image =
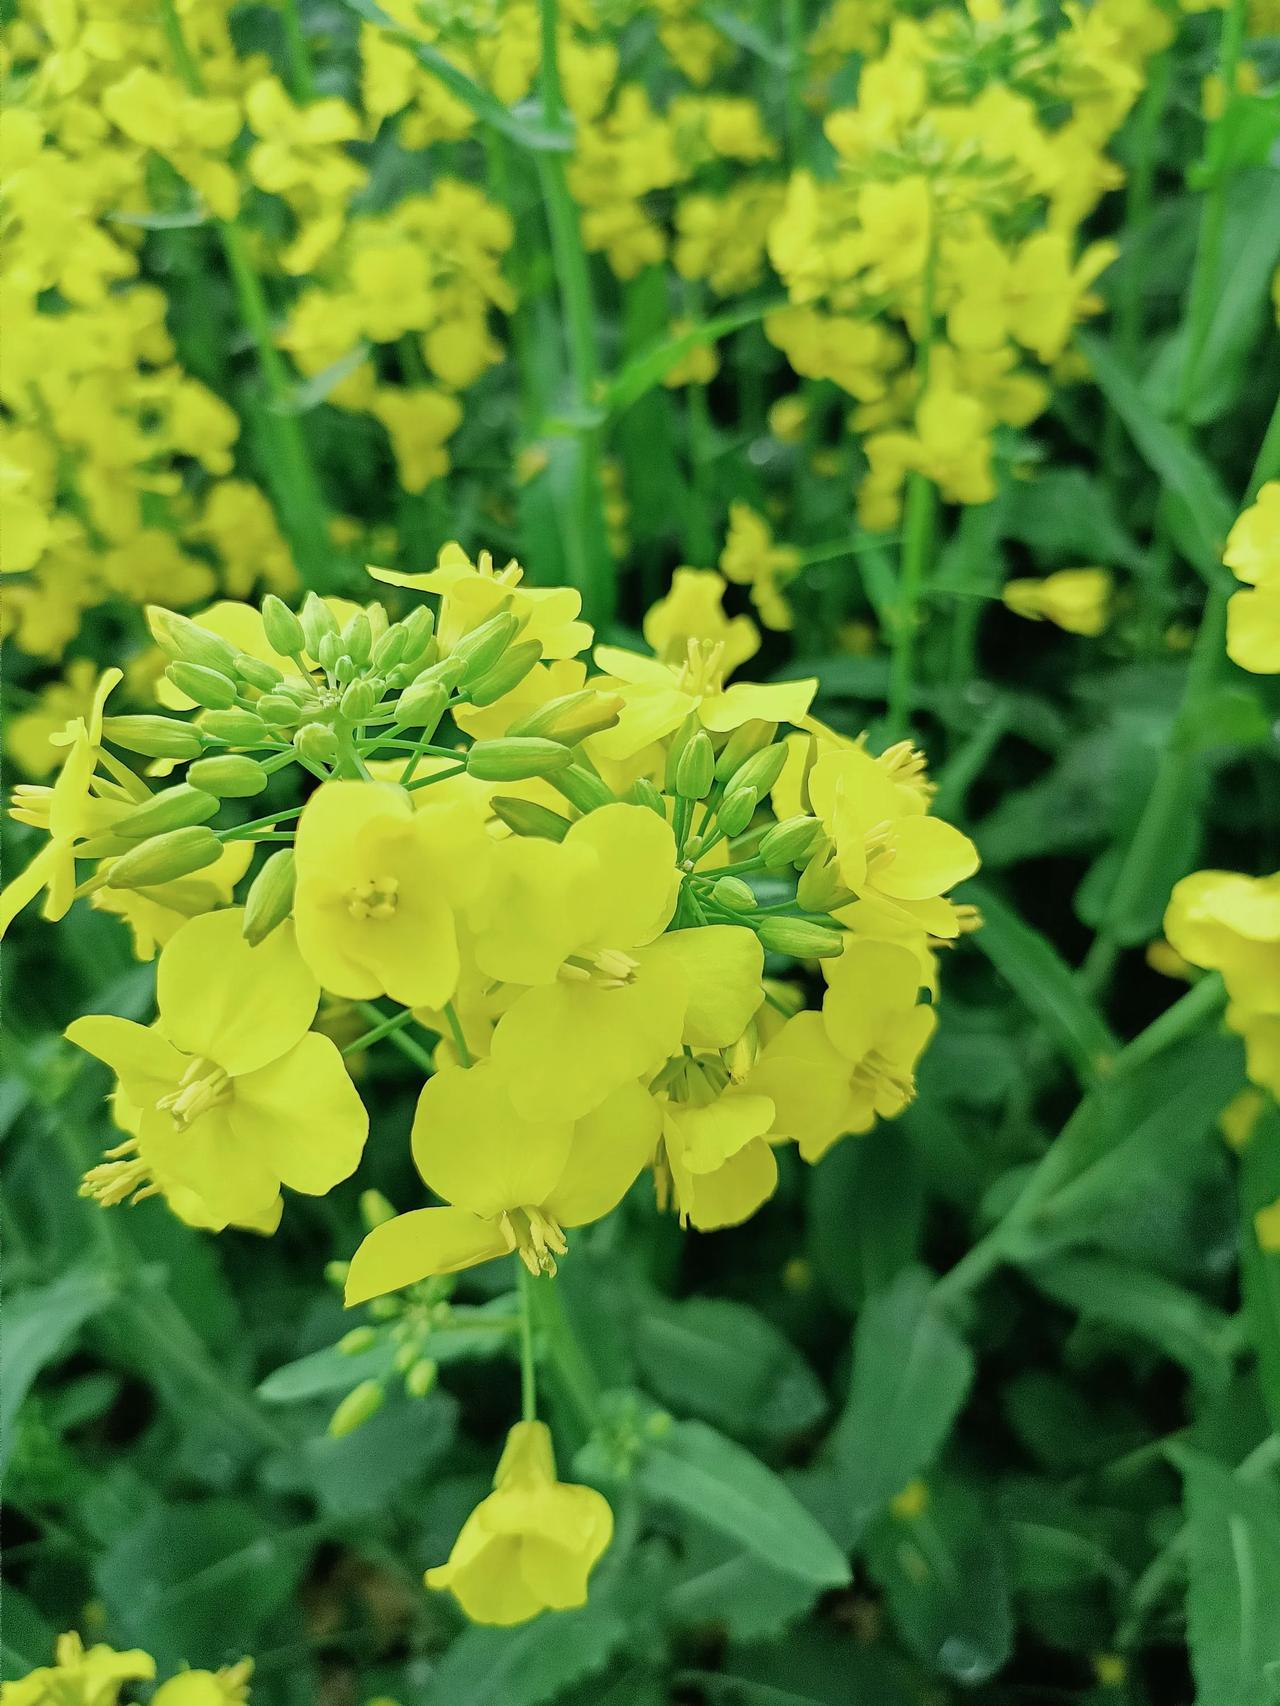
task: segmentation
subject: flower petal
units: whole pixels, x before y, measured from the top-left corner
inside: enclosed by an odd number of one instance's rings
[[[284,1056],[235,1081],[229,1117],[240,1139],[258,1147],[283,1184],[307,1194],[323,1195],[356,1170],[368,1134],[368,1115],[334,1043],[327,1037],[310,1032]]]
[[[212,1060],[233,1076],[253,1071],[291,1049],[308,1030],[319,1000],[319,985],[299,954],[291,923],[280,924],[259,946],[251,947],[242,934],[243,909],[234,907],[190,919],[176,932],[160,954],[157,973],[157,1002],[163,1035],[184,1052]]]
[[[445,1207],[411,1211],[373,1228],[358,1247],[350,1263],[345,1288],[345,1302],[348,1307],[415,1283],[430,1276],[454,1273],[505,1253],[507,1247],[496,1225],[457,1208]]]
[[[412,1131],[413,1160],[427,1185],[450,1202],[474,1215],[495,1216],[513,1208],[542,1205],[564,1172],[574,1134],[570,1118],[551,1109],[543,1119],[524,1118],[514,1105],[507,1077],[493,1061],[483,1061],[470,1068],[444,1067],[427,1081],[420,1095]]]

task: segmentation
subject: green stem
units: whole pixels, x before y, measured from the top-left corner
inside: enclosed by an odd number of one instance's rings
[[[303,104],[314,100],[317,93],[308,45],[306,41],[296,0],[281,0],[281,16],[289,65],[290,90],[295,100]]]
[[[805,149],[804,109],[802,98],[805,61],[804,21],[802,0],[785,0],[784,9],[786,41],[786,114],[788,149],[793,170],[803,164]]]
[[[1242,507],[1248,507],[1254,500],[1263,485],[1280,476],[1280,397],[1278,397],[1260,447],[1245,495]]]
[[[1143,274],[1131,249],[1134,239],[1144,228],[1150,216],[1156,164],[1156,147],[1170,87],[1171,54],[1164,52],[1150,63],[1147,85],[1134,118],[1134,158],[1126,193],[1123,239],[1131,246],[1126,256],[1122,285],[1116,311],[1117,341],[1129,372],[1139,373],[1143,323]]]
[[[600,1415],[600,1393],[599,1384],[565,1312],[558,1284],[554,1277],[544,1277],[531,1284],[529,1290],[530,1302],[553,1368],[565,1395],[579,1416],[585,1430],[589,1432],[597,1425]]]
[[[474,1058],[469,1048],[453,1002],[449,1000],[443,1008],[451,1036],[461,1064],[464,1068],[470,1068],[474,1063]]]
[[[257,819],[233,826],[224,830],[215,831],[219,839],[225,843],[247,838],[259,830],[270,830],[283,821],[295,818],[301,814],[303,806],[282,809],[282,810]]]
[[[403,1054],[427,1073],[434,1072],[434,1062],[427,1050],[407,1036],[400,1030],[389,1030],[386,1034],[394,1046]],[[376,1006],[370,1002],[358,1001],[353,1004],[374,1028],[382,1024],[384,1017]]]
[[[537,1420],[537,1387],[533,1335],[533,1303],[531,1293],[534,1279],[518,1254],[514,1259],[517,1271],[520,1306],[521,1410],[523,1422],[529,1423]]]
[[[537,169],[549,227],[573,384],[574,428],[579,450],[577,514],[566,518],[566,527],[581,529],[585,553],[581,591],[585,617],[597,625],[607,625],[614,617],[616,592],[603,505],[601,429],[592,418],[599,405],[600,371],[596,340],[596,321],[589,268],[562,153],[542,150],[537,155]],[[540,0],[541,54],[539,82],[544,126],[551,131],[560,130],[566,119],[559,69],[557,40],[558,0]]]
[[[363,1051],[384,1038],[397,1032],[413,1021],[414,1016],[412,1010],[406,1008],[399,1013],[388,1018],[342,1048],[341,1053],[345,1056]]]

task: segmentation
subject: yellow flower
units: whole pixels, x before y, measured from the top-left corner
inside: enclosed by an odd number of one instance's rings
[[[246,873],[254,852],[249,840],[229,841],[216,861],[193,875],[144,889],[100,888],[90,897],[93,908],[121,916],[130,928],[134,957],[150,961],[188,919],[232,904],[234,887]]]
[[[1228,605],[1227,653],[1238,666],[1257,674],[1280,674],[1280,480],[1264,484],[1255,503],[1238,517],[1228,537],[1222,560],[1240,580],[1250,583],[1250,589],[1234,594]]]
[[[1254,503],[1237,518],[1228,535],[1222,561],[1241,580],[1256,586],[1280,580],[1280,480],[1264,483]]]
[[[457,543],[443,546],[435,569],[422,574],[403,573],[370,566],[369,575],[383,583],[441,595],[442,603],[436,631],[442,653],[448,654],[461,638],[502,609],[508,609],[521,621],[520,639],[539,641],[545,660],[574,657],[590,643],[593,630],[578,618],[582,599],[577,591],[564,587],[535,587],[522,585],[523,569],[514,561],[496,571],[490,553],[482,551],[474,565]]]
[[[720,363],[714,343],[695,344],[675,358],[662,376],[662,384],[670,390],[693,384],[707,385],[718,375]],[[690,329],[691,322],[679,319],[672,322],[670,329],[672,336],[679,336]]]
[[[370,411],[388,430],[402,487],[409,492],[421,492],[432,482],[448,472],[450,461],[445,445],[461,422],[462,410],[456,399],[443,391],[428,386],[415,389],[382,389],[377,392],[370,405]]]
[[[675,571],[671,592],[650,610],[644,624],[645,637],[659,655],[651,659],[618,647],[599,645],[593,656],[610,679],[605,685],[622,697],[624,704],[617,726],[592,738],[592,750],[608,760],[626,760],[673,732],[692,714],[712,733],[726,733],[750,720],[797,723],[806,713],[818,686],[814,679],[772,684],[736,683],[726,686],[724,677],[758,649],[760,635],[748,617],[727,618],[721,606],[726,583],[718,573],[685,568]]]
[[[455,916],[458,906],[475,899],[483,881],[489,844],[474,813],[461,803],[428,803],[416,811],[412,796],[394,784],[343,780],[324,783],[308,800],[297,829],[295,913],[299,951],[314,975],[330,993],[362,1000],[385,993],[407,1005],[443,1006],[458,985],[460,962]]]
[[[797,1140],[804,1160],[817,1161],[842,1134],[870,1131],[877,1117],[894,1118],[914,1097],[914,1068],[937,1023],[933,1008],[919,1003],[920,963],[910,951],[895,943],[853,938],[839,958],[821,962],[829,985],[821,1013],[803,1012],[791,1017],[768,1043],[747,1081],[747,1089],[772,1099],[775,1105],[774,1134]]]
[[[551,1438],[545,1424],[528,1420],[512,1427],[494,1479],[494,1490],[468,1517],[446,1564],[426,1571],[427,1587],[451,1590],[472,1622],[507,1626],[524,1622],[547,1610],[562,1610],[586,1604],[589,1574],[609,1545],[613,1529],[612,1511],[603,1496],[592,1488],[557,1481]]]
[[[681,1223],[706,1231],[739,1224],[750,1217],[772,1195],[777,1183],[777,1164],[767,1137],[775,1121],[775,1105],[767,1095],[747,1093],[730,1081],[721,1056],[708,1056],[679,1062],[677,1080],[681,1096],[661,1095],[663,1145],[661,1153]]]
[[[1001,599],[1014,614],[1033,620],[1048,620],[1068,632],[1093,638],[1105,631],[1110,619],[1113,582],[1110,572],[1104,568],[1091,566],[1056,571],[1041,579],[1015,579],[1005,584]]]
[[[414,1162],[425,1183],[449,1205],[403,1213],[371,1229],[355,1253],[346,1278],[345,1300],[349,1307],[436,1275],[449,1274],[514,1251],[532,1273],[555,1273],[556,1258],[567,1250],[564,1231],[600,1218],[614,1208],[652,1156],[660,1127],[654,1103],[636,1083],[615,1090],[591,1113],[575,1122],[561,1116],[528,1120],[512,1102],[508,1077],[491,1059],[470,1067],[444,1066],[427,1081],[419,1098],[412,1138]]]
[[[1231,872],[1207,870],[1194,873],[1175,885],[1164,921],[1165,933],[1173,947],[1191,964],[1220,971],[1229,997],[1225,1022],[1244,1039],[1248,1077],[1274,1094],[1280,1094],[1280,873],[1257,879]]]
[[[800,552],[794,547],[775,544],[767,522],[745,503],[735,500],[730,507],[728,535],[718,565],[728,580],[750,586],[752,601],[766,627],[786,631],[792,627],[792,615],[783,590],[788,581],[794,577],[800,565]]]
[[[1236,593],[1228,600],[1227,619],[1227,652],[1232,661],[1245,670],[1258,674],[1280,674],[1280,581],[1273,585],[1260,586]]]
[[[245,1659],[233,1666],[223,1668],[215,1673],[205,1670],[191,1670],[183,1672],[161,1685],[152,1699],[151,1706],[242,1706],[249,1698],[249,1683],[253,1669],[253,1660]]]
[[[289,924],[281,925],[256,948],[242,938],[242,910],[228,909],[189,920],[161,951],[157,975],[158,1021],[152,1029],[108,1015],[79,1018],[67,1030],[68,1039],[104,1061],[116,1074],[125,1103],[138,1112],[137,1134],[87,1176],[85,1189],[105,1204],[165,1191],[170,1181],[197,1196],[213,1223],[253,1225],[273,1211],[282,1183],[307,1194],[322,1195],[356,1168],[367,1133],[367,1116],[333,1042],[310,1030],[320,988],[300,957]]]
[[[23,1678],[0,1684],[0,1706],[117,1706],[120,1690],[127,1682],[151,1680],[155,1674],[155,1661],[140,1649],[118,1652],[101,1643],[86,1650],[78,1633],[70,1632],[57,1637],[53,1667],[40,1667]]]
[[[31,708],[9,716],[5,733],[7,757],[26,775],[35,778],[45,777],[57,766],[61,750],[51,737],[59,733],[72,719],[92,717],[97,669],[90,659],[76,658],[67,665],[63,679],[51,682],[42,689],[36,702]]]

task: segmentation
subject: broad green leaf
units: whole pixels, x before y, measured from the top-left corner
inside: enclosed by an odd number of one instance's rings
[[[8,1681],[21,1679],[32,1670],[52,1662],[54,1644],[57,1632],[41,1614],[31,1599],[12,1583],[6,1581],[3,1594],[3,1623],[0,1632],[0,1679]]]
[[[655,1298],[646,1305],[637,1322],[634,1341],[637,1361],[645,1385],[674,1410],[696,1414],[727,1432],[748,1439],[785,1438],[815,1426],[827,1409],[824,1390],[798,1350],[766,1319],[743,1304],[720,1298],[694,1297],[678,1303]]]
[[[821,1591],[816,1584],[772,1568],[758,1557],[728,1550],[722,1538],[708,1535],[693,1538],[681,1562],[680,1573],[666,1597],[667,1613],[682,1626],[709,1625],[723,1629],[731,1640],[756,1640],[777,1636],[809,1611]]]
[[[1158,478],[1175,511],[1181,544],[1196,568],[1211,584],[1228,579],[1221,565],[1222,546],[1234,518],[1234,509],[1213,469],[1148,403],[1137,384],[1107,343],[1095,334],[1079,333],[1078,340],[1097,383],[1127,429],[1144,460]]]
[[[964,892],[980,909],[984,922],[974,939],[995,967],[1073,1065],[1081,1082],[1087,1085],[1104,1071],[1118,1047],[1117,1040],[1070,970],[1046,938],[1022,920],[1014,910],[983,884],[970,883]]]
[[[882,1125],[870,1132],[835,1145],[808,1173],[808,1248],[821,1278],[832,1295],[851,1312],[892,1281],[895,1275],[916,1258],[924,1213],[924,1189],[914,1148],[900,1125]]]
[[[433,1673],[422,1697],[422,1706],[543,1706],[567,1689],[603,1671],[627,1634],[626,1621],[612,1605],[594,1598],[581,1609],[544,1613],[531,1623],[511,1628],[470,1627],[455,1639]]]
[[[890,1501],[937,1458],[968,1392],[974,1375],[973,1353],[931,1301],[930,1276],[920,1268],[904,1270],[889,1288],[868,1299],[855,1327],[850,1385],[845,1407],[831,1435],[830,1447],[840,1480],[841,1506],[835,1517],[845,1542],[853,1546]]]
[[[117,1293],[113,1279],[99,1268],[86,1264],[73,1268],[49,1284],[18,1293],[4,1301],[4,1331],[0,1341],[0,1368],[4,1372],[0,1388],[0,1470],[7,1463],[14,1441],[13,1426],[22,1401],[41,1370],[56,1359],[83,1324],[108,1306]]]
[[[1181,1448],[1173,1454],[1184,1478],[1184,1497],[1187,1520],[1188,1595],[1187,1604],[1188,1638],[1199,1706],[1274,1706],[1273,1669],[1280,1646],[1280,1497],[1272,1481],[1246,1480],[1205,1455]]]
[[[907,1647],[927,1664],[960,1683],[973,1686],[992,1676],[1009,1657],[1014,1630],[1002,1536],[975,1490],[955,1480],[931,1483],[923,1510],[908,1518],[885,1517],[868,1537],[868,1568],[885,1594],[892,1620]]]
[[[1143,562],[1142,550],[1115,514],[1110,490],[1102,478],[1081,468],[1050,468],[1028,481],[1011,481],[1006,497],[1005,535],[1031,546],[1050,566],[1057,567],[1066,559],[1139,569]]]
[[[337,1345],[329,1346],[280,1367],[265,1378],[257,1388],[258,1396],[268,1404],[289,1404],[345,1393],[367,1378],[381,1378],[390,1374],[396,1346],[387,1339],[355,1354],[344,1354]]]
[[[1207,1392],[1223,1389],[1231,1375],[1230,1324],[1226,1316],[1194,1294],[1155,1273],[1106,1256],[1083,1255],[1057,1258],[1033,1264],[1026,1272],[1039,1289],[1087,1319],[1146,1340],[1184,1367]]]
[[[293,1451],[270,1460],[263,1476],[274,1489],[309,1494],[327,1514],[345,1518],[368,1517],[386,1508],[413,1483],[421,1483],[440,1462],[455,1437],[457,1402],[438,1390],[422,1401],[394,1395],[368,1420],[349,1434],[335,1438],[324,1431],[327,1415],[317,1418],[317,1432]]]
[[[722,1534],[775,1569],[824,1589],[848,1582],[850,1570],[842,1551],[779,1479],[754,1456],[702,1422],[682,1420],[648,1448],[637,1469],[636,1484],[646,1499],[679,1511]]]

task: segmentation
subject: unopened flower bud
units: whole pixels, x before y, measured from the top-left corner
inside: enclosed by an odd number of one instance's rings
[[[231,745],[256,745],[264,742],[268,735],[266,724],[256,711],[236,708],[210,711],[200,719],[199,726],[203,733]]]
[[[468,683],[479,679],[494,665],[514,639],[520,628],[520,621],[511,611],[503,611],[489,618],[461,638],[453,648],[451,655],[464,663],[463,683]]]
[[[187,778],[193,785],[221,798],[251,798],[264,791],[269,779],[259,763],[245,754],[220,754],[200,759],[190,765]]]
[[[435,1386],[438,1373],[438,1365],[433,1359],[419,1358],[409,1369],[405,1377],[405,1390],[414,1399],[422,1399],[428,1396]]]
[[[726,785],[725,792],[726,798],[741,789],[753,789],[758,798],[767,795],[778,779],[786,763],[787,749],[781,742],[763,748],[744,761],[732,775]]]
[[[432,642],[435,631],[435,619],[433,610],[427,605],[419,605],[409,612],[399,625],[406,635],[405,646],[401,661],[409,661],[419,654]]]
[[[401,662],[407,649],[409,636],[405,624],[396,624],[384,631],[373,645],[371,653],[371,664],[376,673],[384,675]]]
[[[680,797],[690,800],[702,800],[709,794],[714,780],[715,754],[709,735],[700,727],[685,744],[676,766],[675,791]]]
[[[514,689],[531,671],[541,659],[542,649],[540,642],[531,639],[511,645],[491,668],[478,677],[467,676],[467,696],[475,706],[484,706],[492,704]]]
[[[266,861],[253,880],[246,898],[242,927],[242,935],[253,946],[258,945],[280,924],[288,917],[292,907],[295,884],[295,865],[293,848],[284,847],[276,850]]]
[[[717,826],[727,838],[741,835],[750,823],[758,803],[758,797],[754,787],[737,790],[725,798],[717,808],[716,817]]]
[[[271,649],[282,656],[297,657],[306,649],[306,639],[302,624],[297,616],[280,598],[273,594],[266,594],[260,606],[266,640]]]
[[[212,830],[204,826],[191,826],[170,831],[141,844],[120,856],[110,867],[107,880],[110,887],[132,889],[150,887],[186,876],[215,862],[222,852],[222,844]]]
[[[735,912],[747,912],[755,909],[757,905],[756,896],[748,884],[739,878],[731,876],[719,878],[712,890],[712,898],[721,905]]]
[[[779,870],[808,860],[825,838],[821,821],[811,816],[800,815],[789,818],[772,826],[761,839],[759,851],[769,869]]]
[[[180,784],[162,791],[112,824],[112,833],[130,840],[148,837],[207,822],[219,809],[219,801],[208,792],[194,786]]]
[[[340,1355],[352,1356],[361,1354],[374,1346],[378,1338],[377,1330],[368,1324],[352,1328],[337,1343],[337,1349]]]
[[[585,813],[616,802],[616,795],[595,773],[581,764],[575,764],[557,772],[550,778],[553,787],[581,812]]]
[[[782,917],[765,917],[756,920],[754,926],[761,942],[766,950],[799,959],[833,957],[843,953],[845,934],[839,930],[806,920]]]
[[[394,721],[401,726],[420,729],[422,739],[429,740],[441,721],[449,701],[449,691],[439,680],[412,684],[399,696],[394,709]]]
[[[573,760],[570,749],[553,741],[531,737],[507,737],[500,739],[476,742],[465,755],[468,774],[481,780],[498,781],[514,781],[539,776],[549,776],[568,767]]]
[[[313,592],[308,592],[299,613],[300,624],[304,633],[307,653],[318,660],[321,641],[327,635],[338,635],[338,624],[325,601]]]
[[[361,1221],[368,1232],[396,1218],[396,1212],[393,1206],[383,1193],[373,1188],[367,1188],[359,1194],[358,1205]]]
[[[824,845],[819,848],[804,867],[797,884],[797,900],[802,909],[811,912],[831,912],[856,898],[844,883],[831,849]]]
[[[715,774],[717,781],[726,782],[747,759],[771,744],[776,737],[777,724],[753,718],[732,731],[717,759]]]
[[[322,668],[331,675],[335,673],[339,660],[346,655],[343,646],[341,636],[335,632],[323,634],[320,640],[317,658]]]
[[[147,620],[157,644],[171,659],[201,666],[234,677],[237,651],[227,640],[180,614],[162,607],[152,605],[147,607]]]
[[[575,744],[591,735],[616,725],[624,702],[620,696],[586,688],[548,701],[512,724],[508,733],[520,735],[535,735],[559,740],[566,744]]]
[[[129,751],[152,757],[183,759],[197,757],[203,749],[203,742],[197,729],[191,724],[157,715],[139,714],[104,718],[102,728],[106,740]]]
[[[372,630],[369,618],[365,611],[359,609],[349,620],[342,630],[342,649],[358,666],[362,666],[369,661],[372,648]]]
[[[283,679],[280,669],[268,661],[242,653],[237,661],[238,674],[244,682],[262,692],[270,692],[279,686]]]
[[[256,713],[275,729],[296,727],[301,720],[302,710],[296,699],[289,695],[280,692],[267,694],[257,701],[255,708]]]
[[[369,1379],[360,1383],[339,1403],[329,1421],[328,1432],[331,1437],[340,1438],[347,1436],[370,1419],[381,1407],[385,1398],[385,1390],[377,1380]]]
[[[664,788],[667,793],[672,794],[676,793],[676,771],[685,747],[701,727],[695,715],[691,713],[673,734],[667,752],[665,765]]]
[[[568,819],[544,806],[515,797],[495,796],[489,801],[495,815],[518,835],[562,841],[571,826]]]
[[[212,709],[225,709],[234,705],[237,690],[234,682],[220,672],[198,665],[191,664],[180,660],[168,665],[164,673],[175,687],[198,705]]]
[[[350,683],[344,691],[339,707],[341,716],[347,721],[353,723],[363,722],[370,716],[378,702],[379,695],[377,685],[371,680],[364,678]]]
[[[631,784],[625,796],[628,802],[648,808],[665,821],[667,814],[664,798],[652,781],[646,777],[641,777]]]
[[[321,723],[312,723],[298,729],[293,738],[294,748],[302,759],[311,763],[330,763],[337,757],[337,743],[332,729]]]

